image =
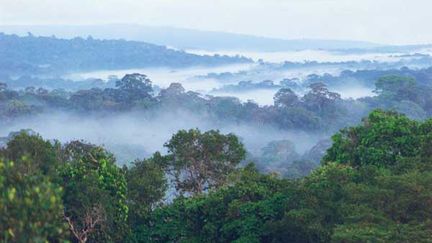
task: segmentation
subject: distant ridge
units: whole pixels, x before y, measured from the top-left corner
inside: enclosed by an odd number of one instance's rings
[[[217,55],[212,56],[208,55],[197,55],[167,48],[163,46],[136,41],[116,40],[102,40],[95,38],[83,38],[79,37],[71,38],[41,37],[31,34],[23,36],[4,34],[0,32],[0,77],[10,77],[20,75],[62,74],[68,71],[72,71],[77,72],[81,71],[104,70],[125,69],[151,67],[163,67],[178,68],[202,66],[220,66],[233,64],[250,63],[251,59],[238,56],[233,57]]]
[[[96,38],[107,39],[123,39],[137,41],[141,41],[182,49],[195,49],[212,51],[225,50],[258,51],[290,51],[310,49],[340,50],[341,49],[364,49],[381,47],[382,45],[374,43],[361,41],[302,39],[289,40],[273,38],[261,37],[250,35],[221,32],[196,30],[180,28],[166,27],[155,27],[139,25],[125,24],[111,24],[107,25],[36,25],[32,26],[26,25],[6,25],[0,26],[0,31],[9,34],[27,35],[30,32],[35,35],[44,36],[49,36],[53,35],[64,38],[72,38],[77,36],[86,37],[90,35]]]

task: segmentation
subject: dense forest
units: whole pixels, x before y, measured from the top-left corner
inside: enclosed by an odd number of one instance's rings
[[[280,88],[274,97],[274,105],[262,106],[252,101],[243,102],[233,97],[205,96],[199,93],[187,91],[178,83],[174,83],[156,93],[149,78],[142,74],[129,74],[121,79],[113,80],[115,84],[114,88],[94,88],[86,90],[68,91],[61,89],[48,90],[43,88],[28,87],[22,90],[9,90],[6,84],[0,84],[0,114],[2,126],[9,127],[31,118],[54,119],[48,115],[57,114],[66,114],[82,121],[84,117],[90,119],[108,120],[119,115],[138,117],[159,117],[169,113],[180,121],[185,114],[220,127],[229,126],[250,126],[252,130],[258,130],[266,127],[282,131],[302,133],[294,136],[293,140],[269,138],[266,144],[248,148],[247,159],[255,161],[257,168],[262,172],[271,173],[276,171],[286,177],[299,177],[309,174],[319,163],[330,143],[329,139],[332,134],[345,127],[358,124],[364,116],[375,109],[391,110],[403,113],[413,119],[422,120],[432,116],[432,99],[430,95],[432,88],[429,84],[430,70],[405,71],[406,76],[389,75],[378,78],[375,83],[375,96],[356,99],[343,99],[338,93],[330,91],[323,82],[310,82],[305,95],[300,95],[287,86]],[[125,154],[118,158],[121,164],[126,164],[137,156],[151,155],[152,151],[132,153],[129,149],[122,149],[120,142],[110,147],[116,155]],[[298,144],[301,139],[310,140],[307,148],[301,149]],[[250,144],[252,140],[259,140],[260,134],[242,142]],[[172,121],[162,120],[166,126]],[[149,121],[144,119],[138,121],[143,124]],[[310,139],[302,138],[302,136],[314,136]],[[115,125],[128,126],[120,123]],[[60,129],[69,129],[65,126]],[[326,81],[331,79],[322,78]]]
[[[183,130],[176,133],[165,144],[168,154],[155,153],[152,157],[136,161],[129,166],[121,168],[116,165],[114,156],[101,147],[80,141],[62,144],[57,141],[48,141],[26,130],[13,135],[1,151],[0,176],[1,241],[8,242],[70,241],[75,242],[323,242],[429,242],[431,231],[431,186],[432,180],[431,157],[432,120],[416,121],[398,113],[375,110],[365,117],[360,125],[343,129],[332,137],[332,143],[319,167],[309,175],[300,179],[286,179],[274,174],[260,174],[253,163],[238,167],[246,152],[243,145],[234,134],[222,134],[218,131]]]
[[[47,140],[30,130],[12,133],[1,141],[0,187],[2,192],[0,200],[2,241],[23,242],[33,241],[114,242],[358,242],[408,241],[426,242],[431,232],[430,211],[432,171],[430,167],[431,150],[430,145],[432,120],[423,120],[432,115],[431,88],[426,81],[428,70],[418,70],[406,76],[389,75],[378,78],[375,83],[376,96],[358,99],[342,99],[339,94],[329,90],[324,83],[310,83],[308,92],[301,96],[286,86],[276,93],[273,106],[261,106],[251,101],[244,103],[235,98],[206,96],[186,90],[176,82],[154,94],[150,79],[143,74],[130,74],[115,81],[115,88],[68,91],[29,87],[23,90],[9,90],[6,84],[0,84],[0,107],[3,124],[43,113],[65,111],[80,114],[109,116],[114,113],[186,110],[223,122],[268,124],[283,129],[297,129],[314,132],[324,131],[335,133],[331,141],[321,141],[303,156],[295,152],[290,141],[274,141],[263,149],[261,158],[251,156],[236,134],[224,134],[217,130],[202,131],[195,129],[178,131],[164,145],[165,151],[120,167],[114,155],[101,146],[82,141],[72,141],[63,144],[58,141]],[[360,125],[344,128],[357,123],[364,116]],[[403,112],[414,120],[394,111]]]
[[[432,115],[432,100],[429,94],[432,90],[430,83],[432,76],[432,69],[426,69],[414,70],[406,69],[402,71],[392,71],[345,72],[339,77],[310,75],[305,81],[306,91],[303,96],[296,92],[292,82],[287,82],[277,86],[279,90],[274,97],[274,104],[270,106],[259,105],[252,100],[242,103],[238,98],[206,95],[191,91],[186,91],[180,83],[173,83],[168,87],[155,91],[151,81],[146,75],[137,73],[125,75],[124,78],[111,80],[113,88],[96,88],[73,91],[62,89],[49,89],[31,86],[18,90],[9,89],[6,83],[0,83],[0,116],[3,120],[40,113],[55,109],[74,112],[99,113],[158,110],[165,109],[185,109],[198,114],[205,114],[221,120],[230,120],[238,122],[247,121],[262,123],[274,124],[283,129],[293,128],[307,130],[328,130],[335,131],[356,121],[375,108],[390,109],[402,112],[415,119],[423,119]],[[339,94],[328,89],[327,84],[334,85],[355,76],[360,76],[355,82],[366,82],[369,86],[374,78],[375,96],[366,97],[357,99],[343,99]],[[239,83],[244,87],[246,83]],[[267,85],[265,83],[255,85]]]
[[[29,33],[26,37],[0,34],[0,242],[337,242],[431,242],[432,222],[432,59],[429,54],[413,53],[388,55],[393,61],[381,62],[370,59],[355,61],[287,61],[275,63],[238,56],[198,55],[142,42],[122,40],[100,40],[91,38],[59,39],[55,37],[36,37]],[[151,77],[143,72],[130,72],[123,76],[109,75],[105,78],[93,76],[82,80],[69,80],[67,74],[91,71],[113,71],[158,67],[174,76]],[[271,104],[260,103],[252,99],[239,99],[241,94],[270,89]],[[225,69],[197,72],[196,66],[222,67],[230,64],[248,65],[246,69]],[[356,97],[348,97],[343,89],[349,86],[366,88],[370,93]],[[190,83],[210,89],[191,88]],[[362,50],[349,49],[344,55]],[[173,77],[183,79],[172,82]]]
[[[73,39],[61,39],[54,37],[39,37],[33,36],[30,32],[27,37],[20,37],[16,35],[7,35],[0,32],[0,78],[28,75],[43,75],[62,74],[67,71],[86,71],[104,69],[118,69],[150,67],[184,67],[202,65],[206,66],[213,65],[224,65],[238,63],[250,62],[251,60],[243,57],[213,56],[200,56],[148,43],[122,40],[104,40],[94,39],[90,36],[86,39],[78,37]]]

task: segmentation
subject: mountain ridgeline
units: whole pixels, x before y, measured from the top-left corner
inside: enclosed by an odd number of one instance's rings
[[[29,32],[39,35],[45,36],[54,34],[62,38],[72,38],[78,36],[86,36],[91,35],[96,38],[109,39],[122,38],[128,40],[148,42],[160,45],[171,46],[182,49],[192,49],[213,51],[224,50],[265,51],[290,51],[310,49],[331,49],[335,50],[350,49],[357,49],[361,50],[371,48],[384,46],[379,44],[359,41],[330,40],[308,39],[298,39],[290,40],[277,38],[261,37],[257,36],[224,32],[195,30],[191,29],[168,27],[162,27],[127,24],[108,24],[106,25],[64,25],[52,26],[34,25],[30,26],[20,25],[12,26],[4,25],[0,26],[0,32],[11,33],[15,33],[21,35],[25,35]]]
[[[89,37],[85,39],[78,37],[71,39],[59,39],[55,37],[36,37],[30,34],[25,37],[20,37],[16,35],[7,35],[0,33],[0,77],[13,76],[51,74],[64,74],[66,71],[73,72],[99,70],[120,69],[151,67],[176,67],[215,66],[251,62],[251,60],[243,57],[213,56],[203,56],[191,54],[148,43],[134,41],[116,40],[100,40]]]

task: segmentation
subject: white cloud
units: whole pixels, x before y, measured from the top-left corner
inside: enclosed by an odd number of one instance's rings
[[[432,4],[430,0],[315,0],[164,0],[0,0],[0,24],[89,24],[112,23],[130,23],[173,26],[210,30],[218,30],[267,36],[290,38],[354,39],[388,43],[417,43],[432,42],[432,32],[427,30],[427,23],[432,22],[430,11]]]

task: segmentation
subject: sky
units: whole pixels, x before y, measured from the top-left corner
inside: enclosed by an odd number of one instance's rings
[[[427,0],[0,0],[0,25],[34,25],[69,24],[78,25],[122,23],[138,24],[156,26],[166,26],[205,30],[230,32],[288,39],[310,38],[319,39],[361,40],[385,44],[409,44],[432,43],[432,32],[428,26],[432,21],[432,0]]]

